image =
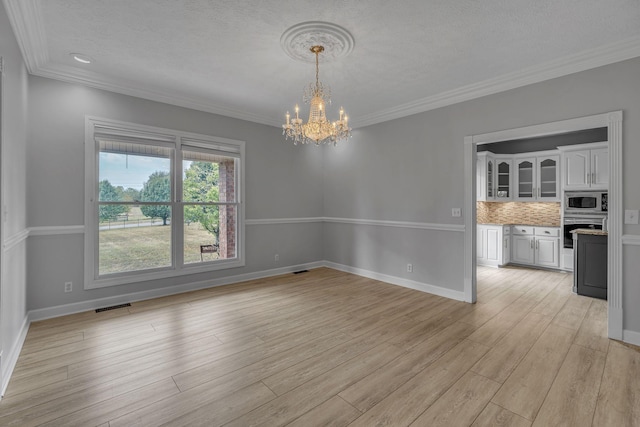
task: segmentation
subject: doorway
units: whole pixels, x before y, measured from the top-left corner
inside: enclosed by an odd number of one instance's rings
[[[609,148],[609,169],[610,173],[609,196],[608,271],[608,338],[622,339],[623,322],[622,311],[622,223],[621,219],[622,205],[622,110],[608,113],[536,125],[465,137],[464,146],[465,190],[464,216],[465,222],[464,251],[464,289],[465,301],[475,303],[477,298],[476,251],[477,228],[476,223],[477,216],[476,205],[476,154],[478,145],[506,141],[547,136],[603,127],[607,128]]]

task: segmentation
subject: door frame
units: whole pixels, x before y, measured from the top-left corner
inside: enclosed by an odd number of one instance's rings
[[[608,131],[609,157],[609,168],[610,174],[608,216],[609,220],[608,247],[608,338],[623,340],[623,319],[622,296],[623,291],[622,238],[623,225],[622,220],[622,179],[623,175],[622,148],[622,126],[623,114],[621,110],[606,113],[523,127],[476,135],[472,135],[464,137],[464,157],[465,179],[464,214],[465,229],[464,236],[464,300],[475,304],[477,296],[476,257],[476,223],[477,219],[476,204],[476,173],[477,145],[535,137],[548,136],[594,128],[607,127]]]

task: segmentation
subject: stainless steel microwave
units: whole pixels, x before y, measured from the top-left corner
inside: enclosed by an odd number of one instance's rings
[[[608,209],[608,192],[573,192],[567,191],[565,194],[565,204],[564,209],[566,213],[607,213]]]

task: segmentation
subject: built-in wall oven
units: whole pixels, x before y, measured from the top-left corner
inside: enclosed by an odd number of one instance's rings
[[[573,248],[573,235],[570,231],[581,228],[601,230],[606,228],[607,215],[576,215],[565,213],[563,224],[564,248]]]

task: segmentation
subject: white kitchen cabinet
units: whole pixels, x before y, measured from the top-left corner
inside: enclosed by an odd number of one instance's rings
[[[533,265],[534,263],[534,236],[516,235],[512,235],[512,251],[511,262],[520,264]]]
[[[561,229],[561,227],[534,227],[535,247],[535,265],[545,267],[558,269],[560,266]]]
[[[608,189],[609,179],[609,162],[608,145],[605,143],[594,143],[560,147],[562,155],[562,186],[563,190]]]
[[[512,249],[511,262],[526,265],[532,265],[551,268],[559,268],[560,255],[559,251],[560,245],[560,229],[555,227],[513,226],[512,237]]]
[[[609,184],[609,151],[607,146],[606,148],[594,149],[591,150],[591,189],[599,189],[608,190]]]
[[[496,171],[495,160],[492,153],[488,152],[479,152],[477,160],[477,201],[494,201],[495,197],[495,175]]]
[[[495,201],[509,201],[513,199],[512,171],[513,167],[513,160],[510,158],[496,157],[495,162],[495,180],[496,184]]]
[[[514,156],[514,177],[515,199],[518,201],[560,201],[560,156],[555,152],[539,152]]]
[[[509,242],[510,226],[477,224],[477,264],[481,265],[496,266],[502,266],[509,262]]]

